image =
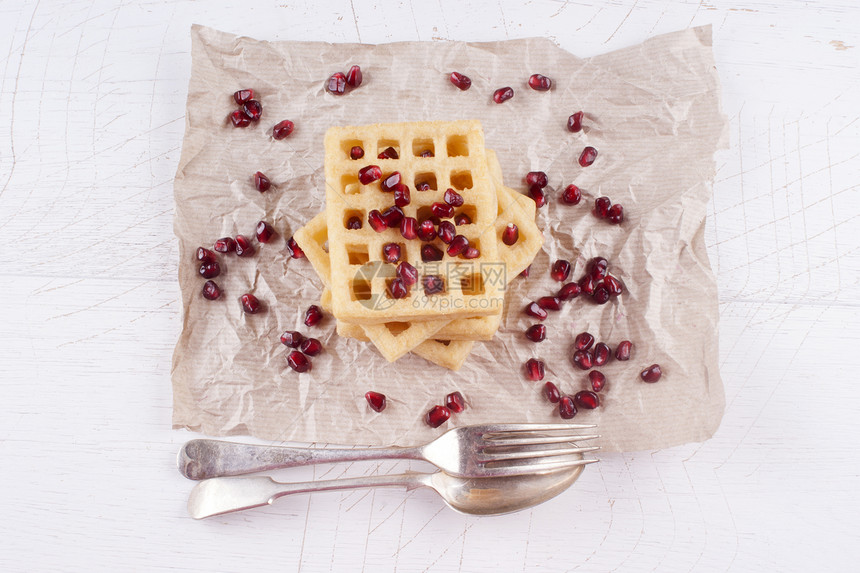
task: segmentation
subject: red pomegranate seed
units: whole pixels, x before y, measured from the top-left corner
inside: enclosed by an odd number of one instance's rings
[[[528,360],[525,364],[526,373],[528,378],[533,381],[539,381],[543,379],[545,374],[545,364],[541,361],[533,358]]]
[[[595,367],[600,367],[606,364],[609,360],[611,356],[611,349],[605,342],[599,342],[594,346],[593,353],[593,363]]]
[[[546,205],[547,202],[546,197],[544,190],[537,186],[533,186],[529,188],[529,197],[533,199],[538,209]]]
[[[579,295],[581,291],[581,287],[575,282],[571,282],[564,285],[559,291],[558,296],[562,301],[566,301],[575,298]]]
[[[548,315],[546,311],[539,306],[537,302],[530,302],[525,308],[525,313],[528,315],[538,319],[542,321],[546,319]]]
[[[353,88],[357,88],[361,85],[363,77],[360,67],[356,65],[351,66],[346,75],[346,81],[349,86]]]
[[[579,408],[590,409],[596,409],[599,405],[599,398],[595,392],[584,390],[577,392],[574,396],[574,401]]]
[[[234,251],[236,247],[235,241],[230,237],[225,237],[215,241],[213,248],[216,252],[226,253]]]
[[[242,105],[248,101],[254,98],[254,89],[243,89],[236,91],[233,95],[234,100],[238,105]]]
[[[611,205],[611,200],[607,197],[600,197],[595,200],[594,213],[597,217],[602,218],[606,218]]]
[[[420,157],[423,158],[430,158],[434,157],[434,153],[430,150],[426,150],[421,152]]]
[[[439,223],[437,233],[438,237],[442,242],[446,244],[450,244],[453,240],[456,235],[456,229],[453,223],[449,221],[443,221]]]
[[[472,221],[470,216],[464,213],[461,213],[455,217],[454,221],[456,226],[472,224]]]
[[[326,85],[326,90],[334,95],[343,95],[346,88],[346,76],[341,72],[337,72],[328,78]]]
[[[253,121],[256,121],[260,119],[263,111],[262,105],[258,101],[251,99],[244,103],[242,107],[243,112]]]
[[[360,146],[353,146],[350,150],[350,158],[354,160],[360,159],[364,157],[364,149]]]
[[[619,204],[615,204],[610,207],[607,212],[607,218],[611,224],[621,224],[623,221],[623,207]]]
[[[390,263],[396,263],[400,260],[401,256],[401,245],[394,243],[388,243],[383,246],[383,256],[386,261]]]
[[[221,269],[219,263],[215,262],[210,263],[206,263],[201,265],[199,269],[199,274],[204,278],[213,278],[217,277],[220,273]]]
[[[461,235],[457,235],[448,246],[447,251],[447,255],[454,257],[459,255],[469,247],[469,241],[465,236]]]
[[[398,228],[404,219],[405,215],[403,211],[400,207],[394,205],[382,212],[382,216],[388,228]]]
[[[401,234],[405,239],[410,240],[417,238],[418,234],[418,225],[417,220],[413,217],[404,217],[400,223],[400,230]]]
[[[559,413],[562,419],[571,419],[576,415],[577,411],[572,398],[568,396],[562,396],[559,401]]]
[[[584,370],[589,370],[593,365],[593,358],[592,353],[588,350],[576,350],[573,355],[572,358],[573,363],[581,369]]]
[[[594,281],[598,281],[603,280],[606,276],[608,268],[608,261],[602,257],[595,257],[589,262],[588,269],[589,274]]]
[[[468,90],[471,86],[471,82],[470,78],[464,75],[457,72],[452,72],[449,78],[452,84],[458,88],[463,91]]]
[[[519,237],[519,233],[517,225],[513,223],[508,223],[503,232],[502,236],[502,240],[505,245],[512,246],[517,242]]]
[[[436,238],[437,232],[433,222],[429,220],[425,220],[419,225],[418,230],[418,238],[423,241],[431,241]]]
[[[426,244],[421,247],[421,257],[423,262],[433,262],[442,260],[444,253],[432,244]]]
[[[450,393],[446,396],[446,407],[453,413],[458,413],[462,412],[465,408],[465,401],[463,395],[458,391]]]
[[[381,190],[385,192],[390,192],[394,190],[396,186],[401,183],[401,173],[395,171],[383,179],[380,184]]]
[[[379,412],[383,411],[387,404],[387,400],[384,394],[373,391],[369,391],[365,394],[365,398],[369,405],[374,411]]]
[[[568,127],[569,131],[573,132],[577,132],[581,131],[582,127],[582,121],[584,114],[581,110],[571,115],[568,120]]]
[[[255,230],[257,239],[261,243],[268,243],[275,234],[276,234],[274,228],[268,223],[264,221],[259,221]]]
[[[615,356],[616,360],[622,361],[626,361],[630,359],[631,352],[632,348],[632,342],[624,340],[619,344],[616,350]]]
[[[525,332],[525,336],[530,340],[537,343],[544,340],[546,335],[546,327],[542,324],[535,324],[528,328]]]
[[[547,399],[552,403],[558,403],[561,397],[560,392],[558,388],[554,383],[550,382],[546,382],[544,386],[544,393]]]
[[[600,392],[605,385],[606,381],[605,375],[598,371],[594,370],[588,373],[588,377],[592,388],[594,392]]]
[[[359,180],[361,184],[366,185],[371,183],[380,179],[382,175],[382,172],[379,166],[374,165],[370,165],[363,168],[359,171]]]
[[[294,128],[294,123],[289,120],[283,120],[275,125],[273,128],[273,138],[277,140],[281,140],[289,136],[293,132]]]
[[[250,118],[241,110],[234,110],[230,115],[230,119],[232,124],[234,128],[243,128],[248,126],[251,122]]]
[[[287,251],[290,257],[294,259],[299,259],[305,256],[304,252],[295,240],[294,237],[290,237],[286,243]],[[360,227],[360,220],[359,222],[359,229]]]
[[[207,280],[204,284],[202,290],[203,297],[209,300],[214,300],[218,299],[221,295],[221,289],[215,282],[211,280]]]
[[[425,294],[429,296],[435,294],[444,292],[445,288],[443,279],[439,276],[435,275],[430,275],[422,277],[422,282]]]
[[[306,311],[305,315],[304,324],[309,327],[312,327],[316,325],[321,321],[323,317],[323,313],[320,307],[316,305],[310,305]]]
[[[603,283],[608,289],[611,296],[616,296],[620,295],[623,291],[623,286],[619,280],[615,276],[607,275],[604,279]]]
[[[464,199],[461,194],[458,193],[451,188],[446,190],[443,198],[445,203],[454,207],[459,207],[463,205]]]
[[[407,186],[403,184],[398,184],[394,189],[394,199],[395,205],[402,208],[410,204],[411,198],[410,192]]]
[[[237,255],[241,257],[250,256],[254,254],[255,250],[254,246],[248,238],[243,235],[237,235],[235,238],[235,250]]]
[[[425,182],[419,182],[417,183],[416,184],[416,190],[419,191],[426,191],[430,190],[430,186],[429,183]]]
[[[581,278],[578,284],[580,286],[581,292],[588,295],[592,295],[594,291],[595,287],[594,280],[589,274]]]
[[[545,172],[539,171],[535,171],[527,173],[526,178],[526,182],[530,187],[537,186],[542,189],[548,185],[548,178]]]
[[[292,350],[287,357],[287,363],[295,372],[303,373],[311,370],[312,366],[310,360],[298,350]]]
[[[528,81],[529,86],[534,90],[539,91],[547,91],[551,89],[552,84],[552,80],[549,78],[540,74],[533,74]]]
[[[425,419],[426,423],[433,428],[437,428],[447,421],[450,418],[451,412],[446,406],[436,405],[427,412]]]
[[[196,259],[200,262],[204,264],[213,263],[217,261],[217,255],[213,252],[203,247],[198,247],[196,254]]]
[[[578,161],[581,167],[586,167],[592,165],[597,157],[598,151],[594,147],[588,146],[583,149]]]
[[[576,185],[572,184],[565,188],[562,194],[562,201],[567,204],[574,205],[579,204],[581,200],[581,191]]]
[[[280,337],[281,343],[289,347],[294,348],[298,348],[304,340],[305,338],[302,334],[297,331],[285,331]]]
[[[550,296],[546,296],[538,299],[537,303],[542,309],[546,310],[550,310],[557,311],[561,310],[561,302],[559,298]]]
[[[395,148],[389,146],[379,153],[378,159],[399,159],[399,155]]]
[[[353,216],[347,221],[346,228],[350,230],[358,230],[362,228],[363,224],[360,218],[356,216]]]
[[[406,297],[409,293],[409,289],[405,284],[402,279],[396,278],[388,282],[387,289],[390,297],[394,299],[401,299]]]
[[[528,265],[522,272],[521,270],[520,276],[524,278],[528,278],[530,274],[530,269],[531,265]]]
[[[551,271],[551,277],[558,282],[564,282],[570,276],[571,266],[567,260],[559,259],[552,264]]]
[[[513,88],[508,87],[504,87],[496,90],[493,95],[493,99],[495,103],[500,104],[512,98],[514,94]]]
[[[403,282],[406,286],[410,286],[416,284],[418,279],[418,273],[416,268],[406,261],[402,261],[398,266],[396,270],[396,274]]]
[[[464,259],[477,259],[480,255],[480,250],[475,247],[470,245],[463,253],[462,255]]]
[[[594,292],[592,296],[594,300],[598,304],[604,304],[609,301],[610,297],[610,293],[608,288],[602,283],[595,287]]]
[[[381,213],[378,210],[374,209],[368,213],[368,222],[373,230],[378,233],[382,232],[388,228],[384,219],[383,218]]]
[[[258,299],[252,294],[246,293],[241,296],[240,299],[244,312],[248,314],[254,314],[258,313],[261,309],[261,305]]]
[[[439,219],[450,218],[454,216],[454,207],[446,203],[436,202],[431,205],[431,210],[434,216],[441,218]]]
[[[300,348],[301,352],[308,356],[317,356],[322,350],[322,346],[321,342],[317,339],[313,338],[307,338],[301,343]]]
[[[253,175],[253,179],[254,185],[257,190],[261,192],[267,191],[270,187],[271,183],[267,176],[262,173],[263,172],[258,171]]]
[[[576,336],[574,342],[574,346],[576,350],[586,350],[590,349],[595,340],[593,335],[587,332],[582,332]]]
[[[658,382],[662,375],[661,367],[657,364],[653,364],[641,372],[640,375],[643,381],[650,383]]]

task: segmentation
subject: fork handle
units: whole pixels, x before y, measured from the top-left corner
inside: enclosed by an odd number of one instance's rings
[[[424,459],[420,447],[361,448],[351,449],[335,448],[329,449],[245,444],[211,439],[194,439],[185,443],[180,450],[177,462],[180,473],[188,479],[199,480],[215,477],[234,476],[276,469],[316,464],[384,459]]]

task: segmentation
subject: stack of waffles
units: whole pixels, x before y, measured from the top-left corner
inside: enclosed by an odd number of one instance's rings
[[[483,131],[478,121],[401,123],[329,128],[325,138],[326,209],[293,235],[325,286],[320,305],[336,318],[338,335],[371,342],[389,362],[411,352],[439,365],[456,371],[463,364],[476,341],[490,340],[500,327],[506,286],[530,264],[543,242],[535,221],[535,204],[531,199],[504,186],[496,154],[484,147]],[[445,205],[445,190],[452,189],[463,198],[462,204],[454,207],[450,223],[459,222],[455,232],[469,240],[471,258],[448,255],[448,245],[438,237],[430,241],[405,237],[399,225],[374,229],[368,218],[373,211],[383,213],[394,205],[393,194],[381,185],[395,171],[409,190],[409,203],[402,206],[403,215],[421,222],[431,218],[438,227],[440,220],[434,213],[433,204]],[[392,282],[398,278],[398,264],[405,262],[417,269],[417,281],[404,292],[392,294]],[[371,166],[380,167],[381,178],[363,185],[358,172]],[[501,236],[509,223],[517,226],[520,238],[510,246],[504,243]],[[383,250],[388,244],[400,245],[400,260],[390,263]],[[422,246],[434,245],[441,257],[422,257]]]

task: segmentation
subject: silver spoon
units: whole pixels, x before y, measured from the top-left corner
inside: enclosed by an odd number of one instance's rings
[[[528,508],[548,500],[566,490],[582,473],[584,465],[543,473],[491,478],[459,478],[440,471],[433,473],[411,473],[292,483],[278,482],[267,476],[251,477],[224,477],[207,479],[198,483],[191,492],[188,503],[188,511],[193,518],[197,519],[269,505],[279,498],[291,494],[333,490],[386,486],[404,486],[409,490],[420,487],[428,487],[436,491],[450,507],[461,513],[475,515],[495,515],[513,512]],[[591,464],[599,460],[585,460]]]

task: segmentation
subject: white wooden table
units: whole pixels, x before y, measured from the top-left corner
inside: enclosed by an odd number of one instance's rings
[[[428,1],[239,2],[217,6],[199,2],[21,1],[0,2],[0,282],[0,571],[194,570],[413,571],[663,571],[856,571],[860,522],[860,457],[856,443],[860,402],[860,110],[860,7],[852,0],[824,2],[537,1],[527,3]],[[266,39],[384,42],[399,40],[486,40],[546,35],[580,57],[598,54],[687,26],[713,24],[716,56],[731,128],[731,149],[720,154],[706,238],[720,287],[721,365],[729,404],[720,431],[708,442],[665,450],[606,456],[558,499],[529,511],[492,519],[454,514],[432,492],[387,490],[316,494],[285,499],[268,509],[198,522],[186,517],[185,502],[191,485],[174,470],[175,451],[192,434],[171,430],[170,358],[181,325],[172,219],[172,181],[179,156],[189,65],[189,28],[192,22]],[[407,469],[410,464],[386,463],[305,469],[289,477],[332,477]]]

